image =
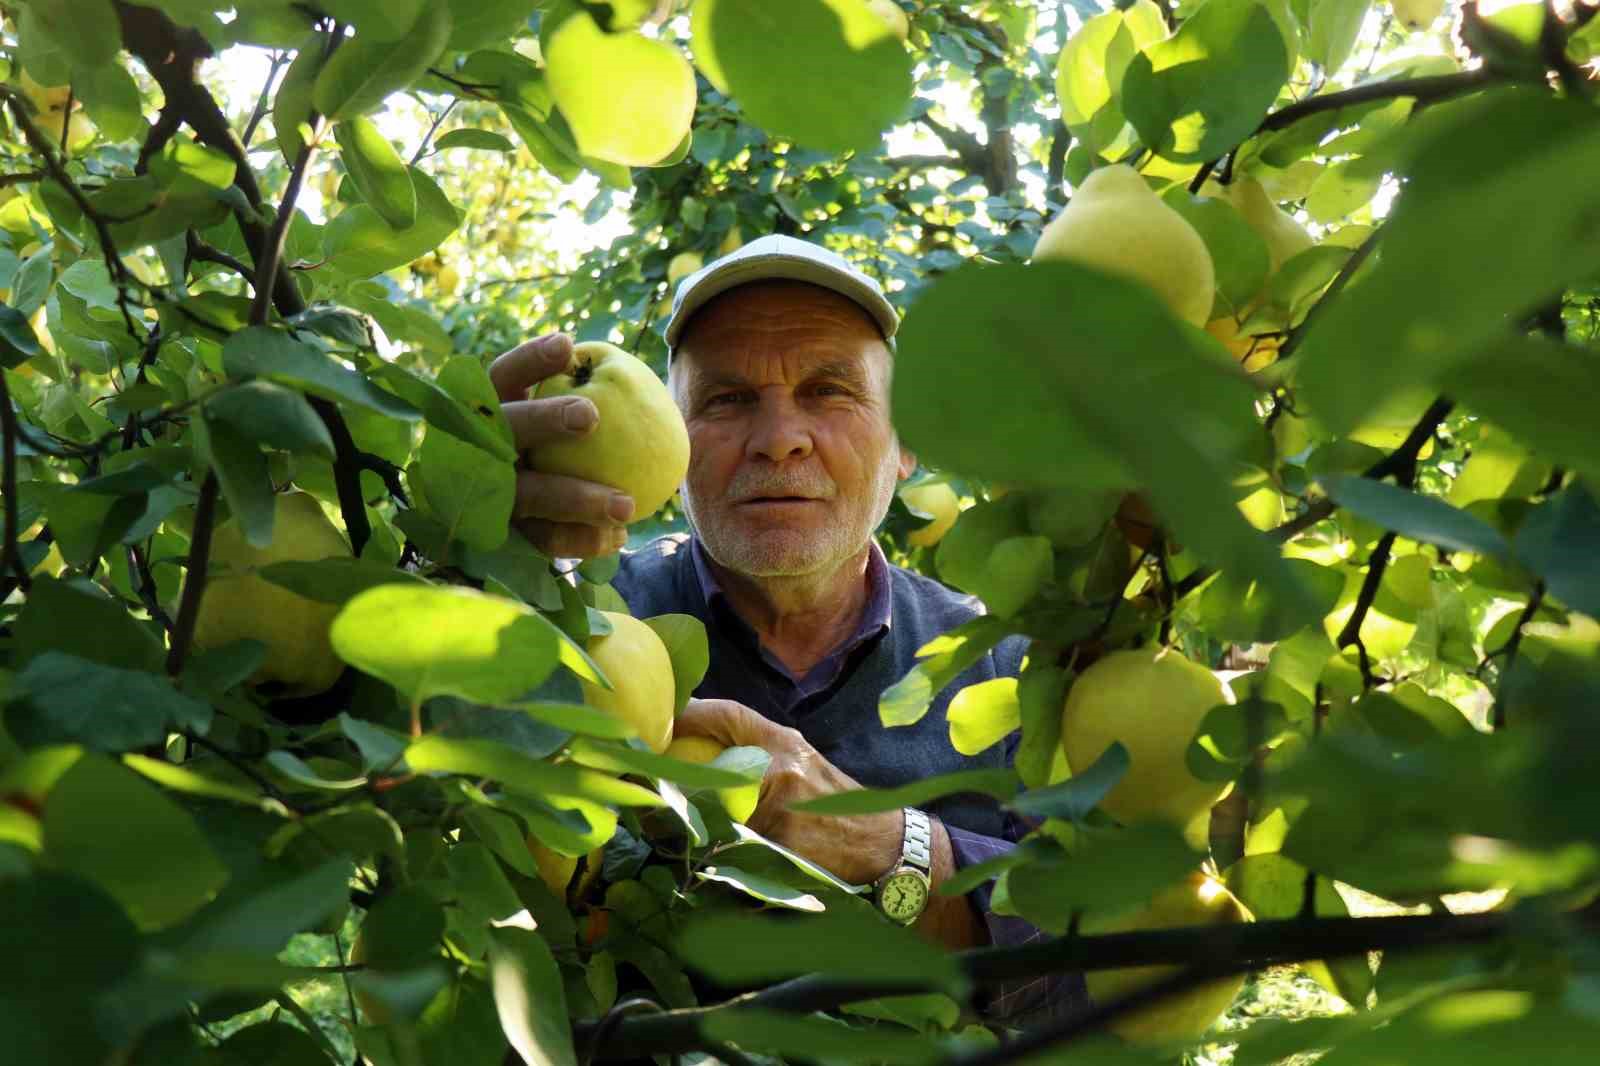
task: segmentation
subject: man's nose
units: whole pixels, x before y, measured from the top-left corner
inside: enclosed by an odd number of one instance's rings
[[[761,403],[747,445],[747,453],[753,457],[757,456],[777,462],[808,457],[814,448],[809,420],[793,403],[786,400]]]

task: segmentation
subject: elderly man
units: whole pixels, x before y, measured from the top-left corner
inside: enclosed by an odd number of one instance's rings
[[[873,539],[899,481],[913,472],[917,460],[897,441],[888,410],[896,313],[875,283],[830,252],[793,238],[766,236],[681,281],[668,325],[669,383],[688,426],[692,457],[681,494],[693,535],[662,538],[624,556],[614,586],[638,616],[687,612],[706,623],[711,666],[674,733],[709,737],[724,745],[757,745],[773,755],[750,826],[854,883],[873,884],[885,915],[952,949],[1035,938],[1032,926],[990,912],[986,887],[960,897],[930,893],[961,868],[1013,848],[1020,828],[987,798],[955,795],[916,809],[851,817],[823,817],[789,812],[789,803],[852,788],[893,786],[951,771],[1009,765],[1018,737],[969,758],[951,748],[946,713],[949,698],[963,686],[1017,673],[1024,648],[1018,639],[1006,641],[960,675],[916,725],[886,730],[878,717],[878,696],[910,670],[921,645],[981,612],[977,602],[887,561]],[[632,501],[603,486],[523,471],[519,487],[517,528],[552,555],[595,556],[620,548]],[[571,341],[552,334],[501,355],[490,370],[521,449],[590,429],[595,409],[582,399],[523,400],[529,385],[566,367]],[[989,1014],[1004,1020],[1075,1009],[1086,1001],[1080,978],[1002,988],[989,1003]]]

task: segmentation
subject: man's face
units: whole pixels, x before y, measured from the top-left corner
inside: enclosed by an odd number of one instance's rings
[[[717,297],[695,316],[680,343],[672,371],[673,390],[688,425],[692,452],[683,494],[688,515],[711,557],[730,570],[754,577],[799,576],[829,572],[862,550],[889,506],[897,482],[913,471],[915,459],[899,447],[888,416],[890,353],[874,322],[860,306],[832,291],[801,282],[771,281],[745,285]]]

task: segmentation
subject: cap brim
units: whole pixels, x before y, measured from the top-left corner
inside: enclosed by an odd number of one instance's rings
[[[676,347],[686,323],[693,314],[717,296],[741,285],[764,280],[793,280],[811,283],[840,293],[859,305],[872,316],[886,339],[892,338],[898,325],[898,317],[893,306],[882,293],[869,283],[820,261],[780,252],[741,257],[733,256],[714,263],[686,279],[665,330],[665,338],[669,350]]]

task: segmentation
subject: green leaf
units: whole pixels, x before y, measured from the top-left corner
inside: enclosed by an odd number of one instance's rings
[[[1017,791],[1016,775],[1010,769],[980,769],[957,771],[925,778],[892,788],[847,790],[790,805],[791,810],[821,815],[846,816],[923,806],[941,797],[960,794],[980,794],[1003,800],[1009,799]]]
[[[1057,785],[1033,789],[1012,798],[1009,804],[1010,808],[1023,814],[1043,818],[1062,818],[1080,824],[1126,773],[1132,761],[1122,743],[1114,741],[1090,766]]]
[[[577,1061],[560,970],[542,936],[524,929],[503,926],[489,931],[489,970],[496,1006],[505,1037],[527,1066],[576,1066]]]
[[[918,649],[919,661],[906,675],[883,693],[879,700],[879,717],[885,727],[915,724],[926,714],[934,697],[960,674],[977,662],[1008,634],[1010,628],[1001,620],[984,616],[962,624]]]
[[[1014,765],[1023,783],[1031,788],[1043,787],[1050,780],[1054,766],[1066,763],[1059,741],[1063,707],[1071,676],[1064,668],[1036,659],[1031,659],[1020,675],[1017,691],[1022,728],[1022,738],[1015,755]]]
[[[407,88],[423,74],[444,48],[450,36],[451,21],[450,5],[443,3],[423,3],[415,24],[398,39],[384,40],[374,35],[360,35],[339,47],[317,73],[311,98],[316,111],[334,121],[377,110],[389,94]]]
[[[1177,540],[1200,558],[1254,577],[1293,601],[1310,599],[1271,541],[1249,526],[1232,502],[1230,456],[1244,455],[1258,429],[1251,384],[1172,317],[1156,296],[1135,283],[1065,261],[1019,266],[965,266],[934,281],[910,310],[900,333],[891,400],[905,444],[935,466],[1038,487],[1079,488],[1085,467],[1126,468],[1140,482]]]
[[[335,619],[329,632],[334,649],[346,662],[395,686],[406,699],[419,702],[432,696],[453,695],[491,705],[513,701],[538,686],[556,666],[558,641],[555,626],[526,605],[466,588],[384,584],[369,589],[352,598]]]
[[[1418,542],[1435,544],[1453,551],[1467,551],[1503,557],[1510,555],[1510,546],[1499,532],[1482,520],[1435,497],[1426,496],[1368,478],[1346,475],[1326,475],[1320,479],[1331,497],[1342,507],[1386,529],[1392,530]]]
[[[1543,578],[1551,594],[1574,609],[1600,619],[1600,539],[1600,507],[1582,483],[1574,481],[1554,497],[1541,503],[1527,516],[1516,536],[1515,547],[1518,560]]]
[[[1269,275],[1270,256],[1266,243],[1230,202],[1220,198],[1193,196],[1179,184],[1163,195],[1163,199],[1193,225],[1204,241],[1215,267],[1218,308],[1224,315],[1236,315],[1248,306],[1261,290]]]
[[[1138,0],[1125,10],[1109,10],[1087,19],[1063,47],[1056,69],[1055,82],[1065,124],[1077,139],[1091,151],[1104,155],[1121,139],[1127,123],[1120,105],[1124,73],[1136,53],[1167,36],[1167,27],[1160,8],[1150,0]]]
[[[1311,590],[1308,601],[1284,600],[1274,590],[1250,579],[1239,579],[1225,572],[1206,586],[1199,599],[1199,621],[1205,630],[1219,639],[1243,644],[1275,642],[1289,636],[1327,614],[1339,599],[1345,580],[1342,571],[1301,559],[1289,559],[1286,565],[1296,573],[1303,588]]]
[[[511,141],[502,135],[491,131],[472,128],[459,128],[447,132],[434,141],[434,148],[439,151],[458,148],[499,152],[503,153],[513,151],[515,146]]]
[[[1317,316],[1297,354],[1300,384],[1308,402],[1330,431],[1341,434],[1361,423],[1380,401],[1405,388],[1446,374],[1504,336],[1506,325],[1570,282],[1600,269],[1600,246],[1571,221],[1600,210],[1600,189],[1580,177],[1600,167],[1600,142],[1592,109],[1545,94],[1508,88],[1490,90],[1461,101],[1430,107],[1402,128],[1406,185],[1388,219],[1376,264]],[[1490,157],[1482,153],[1485,142],[1498,146]],[[1484,203],[1494,203],[1497,210],[1485,216]]]
[[[314,561],[284,561],[270,564],[255,571],[257,576],[316,602],[342,604],[368,589],[382,585],[399,584],[425,586],[430,584],[419,575],[366,559],[332,557]]]
[[[370,909],[362,926],[361,938],[368,966],[380,970],[401,970],[426,963],[438,955],[446,924],[444,910],[434,891],[420,884],[401,885]]]
[[[336,792],[349,792],[364,788],[368,780],[363,776],[333,779],[322,776],[319,772],[297,756],[289,752],[280,750],[268,753],[263,760],[272,770],[294,784],[317,791]]]
[[[161,745],[169,730],[208,733],[212,720],[212,707],[179,693],[165,677],[136,670],[119,669],[60,652],[48,651],[34,657],[12,680],[10,696],[26,704],[13,703],[7,710],[6,725],[15,740],[30,747],[76,742],[96,751],[117,752]]]
[[[417,192],[405,162],[372,120],[358,115],[339,121],[334,132],[346,169],[364,201],[375,209],[387,224],[396,229],[408,229],[417,219]]]
[[[977,755],[1021,727],[1021,711],[1018,695],[1018,680],[1014,678],[996,678],[964,687],[950,701],[947,710],[951,745],[961,754],[969,756]]]
[[[421,411],[429,426],[436,426],[466,442],[486,451],[494,458],[509,463],[516,459],[516,453],[509,441],[509,436],[503,419],[495,417],[493,411],[469,410],[437,384],[391,362],[375,369],[372,376],[390,387],[406,403]]]
[[[34,657],[53,652],[80,657],[111,666],[157,675],[163,672],[165,653],[162,643],[132,616],[123,604],[112,599],[96,587],[41,576],[35,577],[25,606],[12,624],[11,667],[18,670]],[[54,525],[56,508],[52,502],[50,513]]]
[[[642,620],[662,639],[671,660],[676,690],[675,711],[681,712],[702,680],[709,665],[709,650],[704,623],[690,615],[664,614]]]
[[[380,42],[393,42],[401,40],[417,24],[427,0],[401,0],[391,3],[386,0],[321,0],[320,9],[338,21],[352,25],[359,34]]]
[[[279,84],[272,106],[273,123],[276,141],[286,163],[293,166],[305,144],[313,111],[312,97],[313,89],[325,58],[324,40],[320,34],[312,37],[303,45]]]
[[[392,418],[414,421],[421,417],[417,409],[402,399],[373,385],[364,375],[348,368],[332,357],[294,339],[284,332],[263,326],[253,326],[228,337],[222,348],[222,359],[227,374],[234,378],[262,377],[325,399],[353,404]]]
[[[1277,743],[1292,731],[1288,716],[1280,705],[1255,695],[1235,704],[1223,704],[1211,709],[1202,720],[1185,753],[1186,763],[1190,773],[1199,780],[1225,782],[1236,780],[1257,753]]]
[[[92,880],[122,905],[141,929],[162,929],[182,921],[210,900],[226,883],[230,875],[190,816],[157,788],[118,763],[93,753],[85,755],[55,783],[45,803],[42,818],[47,856],[52,865]]]
[[[1586,349],[1539,337],[1498,337],[1439,377],[1440,390],[1514,434],[1518,441],[1541,453],[1543,457],[1581,470],[1592,478],[1600,477],[1600,420],[1596,420],[1588,398],[1600,394],[1600,362]]]
[[[553,796],[592,800],[596,802],[633,806],[655,807],[663,805],[660,797],[646,789],[600,772],[563,764],[554,764],[535,759],[495,742],[447,738],[435,735],[416,740],[406,749],[406,762],[416,773],[438,772],[487,777],[497,780],[509,791],[537,799]]]
[[[284,1021],[263,1021],[238,1030],[217,1046],[216,1054],[224,1061],[247,1062],[255,1066],[308,1066],[313,1063],[325,1063],[329,1061],[320,1044],[305,1031]]]
[[[741,912],[705,914],[690,919],[677,939],[679,956],[688,965],[720,981],[735,983],[767,983],[808,973],[848,975],[852,981],[925,982],[952,994],[960,994],[967,983],[952,956],[907,930],[883,921],[879,915],[852,908],[832,909],[823,914],[796,920],[792,915],[777,919]]]
[[[1043,590],[1054,574],[1054,549],[1048,537],[1029,535],[1008,538],[999,542],[986,562],[975,591],[994,614],[1003,619],[1010,619],[1030,604]]]
[[[740,1048],[804,1060],[843,1062],[863,1061],[896,1064],[931,1063],[939,1060],[939,1046],[927,1037],[895,1028],[864,1029],[819,1014],[801,1015],[768,1009],[743,1007],[711,1013],[701,1027],[709,1039],[733,1043]]]
[[[183,942],[183,953],[235,952],[268,955],[280,953],[293,935],[311,929],[348,902],[352,866],[348,860],[336,859],[270,883],[258,885],[244,898],[237,898],[225,911],[208,910]]]
[[[816,896],[772,878],[742,870],[731,866],[709,865],[694,872],[699,880],[726,884],[762,902],[798,911],[823,912],[826,906]]]
[[[28,11],[37,19],[33,28],[44,30],[70,60],[73,68],[90,68],[115,63],[122,44],[117,12],[111,0],[45,0],[29,5]]]
[[[1308,0],[1309,18],[1306,28],[1306,58],[1329,71],[1339,70],[1348,59],[1357,41],[1362,24],[1373,0]]]
[[[466,51],[498,44],[504,46],[526,23],[532,12],[540,8],[540,0],[450,0],[451,22],[452,26],[448,44],[449,51]]]
[[[578,9],[543,32],[541,39],[549,85],[559,109],[570,125],[579,153],[626,166],[653,166],[666,160],[689,134],[696,103],[695,77],[689,62],[673,43],[632,32],[605,33],[586,10]]]
[[[267,459],[255,442],[244,437],[227,424],[204,418],[192,422],[199,453],[210,465],[216,476],[232,517],[239,525],[249,543],[256,548],[265,548],[271,543],[275,512],[273,488]]]
[[[490,552],[502,546],[509,534],[516,489],[516,471],[510,462],[487,461],[483,451],[430,424],[418,454],[416,472],[420,478],[427,511],[445,526],[450,537],[477,551]],[[510,447],[510,433],[492,385],[480,361],[467,355],[450,359],[439,372],[438,383],[488,432]]]
[[[223,800],[265,810],[279,810],[281,805],[269,798],[255,785],[246,786],[213,778],[188,767],[132,753],[122,755],[123,763],[143,776],[170,790],[190,795]]]
[[[570,748],[571,759],[580,765],[615,773],[633,773],[670,780],[688,789],[713,789],[737,787],[761,780],[761,773],[752,774],[707,764],[695,763],[618,744],[609,744],[575,739]]]
[[[834,152],[876,146],[884,129],[904,114],[912,92],[912,59],[903,45],[863,0],[788,0],[781,4],[758,4],[734,0],[697,0],[690,13],[696,64],[718,90],[735,98],[753,124],[810,148]]]
[[[1090,837],[1072,854],[1021,865],[1006,872],[1004,881],[1012,904],[1024,918],[1057,935],[1066,931],[1074,915],[1085,912],[1110,913],[1137,906],[1193,869],[1197,860],[1176,829],[1154,823],[1144,823]]]
[[[1144,143],[1160,155],[1180,163],[1213,159],[1253,133],[1283,86],[1288,73],[1285,42],[1268,10],[1255,0],[1210,0],[1188,17],[1171,38],[1150,45],[1131,60],[1124,76],[1122,106]]]
[[[266,381],[257,380],[240,384],[212,396],[204,404],[205,415],[211,422],[225,424],[243,439],[286,451],[320,455],[330,460],[334,459],[334,446],[325,424],[300,393]]]
[[[415,197],[415,221],[403,228],[393,226],[378,209],[368,204],[357,204],[347,207],[323,228],[323,249],[327,267],[338,273],[359,277],[368,277],[408,264],[436,248],[454,232],[460,221],[459,212],[433,181],[417,167],[408,167]]]
[[[0,364],[7,369],[15,369],[31,358],[40,355],[43,351],[26,316],[8,304],[0,301]]]
[[[148,126],[142,116],[142,97],[136,84],[121,62],[113,60],[74,71],[73,89],[91,119],[108,140],[123,141],[142,137]]]

